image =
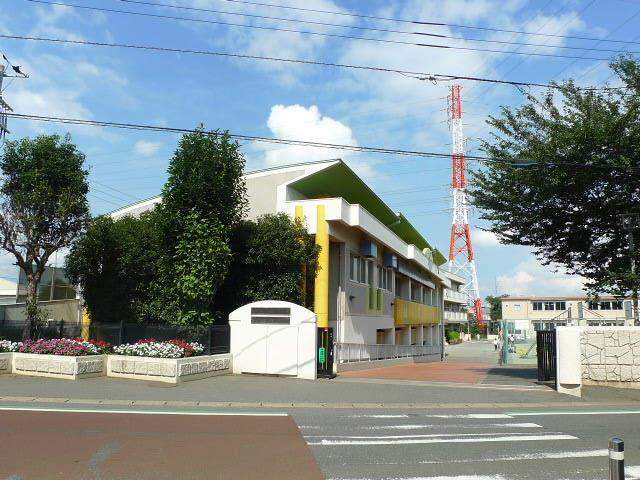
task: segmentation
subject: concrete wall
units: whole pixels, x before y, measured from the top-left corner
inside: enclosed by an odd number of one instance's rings
[[[599,385],[626,388],[640,388],[640,327],[598,327],[577,326],[573,327],[557,327],[556,332],[557,381],[559,392],[580,396],[582,385]]]
[[[274,174],[258,176],[249,176],[245,178],[249,205],[248,217],[251,221],[261,215],[268,214],[273,214],[277,212],[277,188],[278,186],[298,177],[304,173],[304,169],[300,169],[279,174]]]
[[[580,341],[581,362],[583,383],[609,383],[622,384],[636,388],[640,388],[640,327],[590,327],[581,330]]]

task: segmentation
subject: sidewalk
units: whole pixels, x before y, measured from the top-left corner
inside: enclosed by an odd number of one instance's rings
[[[302,380],[287,378],[239,375],[220,376],[189,382],[176,386],[160,383],[102,377],[75,381],[10,375],[1,375],[0,380],[0,405],[29,403],[127,405],[204,407],[211,408],[274,408],[284,410],[291,408],[429,408],[438,409],[471,407],[484,408],[532,408],[538,406],[583,406],[593,402],[600,404],[640,404],[640,390],[633,391],[595,387],[586,390],[582,399],[566,396],[544,387],[534,390],[483,384],[454,384],[391,380],[365,379]],[[588,393],[595,389],[596,395]]]

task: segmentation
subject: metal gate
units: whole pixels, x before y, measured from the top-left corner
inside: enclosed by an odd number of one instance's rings
[[[549,381],[556,380],[557,365],[556,364],[556,339],[555,330],[540,330],[536,332],[537,334],[537,355],[538,377],[538,381]]]

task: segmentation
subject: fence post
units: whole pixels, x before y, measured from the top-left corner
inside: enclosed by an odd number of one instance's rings
[[[59,338],[63,338],[64,332],[64,320],[60,320],[59,327]]]
[[[609,480],[625,480],[624,465],[624,441],[618,437],[614,437],[609,440]]]
[[[118,344],[122,344],[123,343],[124,329],[124,321],[122,320],[121,319],[119,327],[118,340]]]

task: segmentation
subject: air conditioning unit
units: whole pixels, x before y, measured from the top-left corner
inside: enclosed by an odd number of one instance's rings
[[[377,246],[373,241],[369,240],[364,240],[361,242],[360,251],[361,255],[365,257],[376,258],[378,253]]]
[[[389,268],[398,269],[398,258],[395,254],[386,253],[384,256],[384,266]]]

